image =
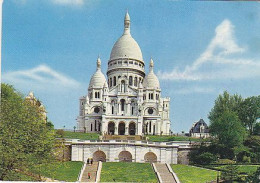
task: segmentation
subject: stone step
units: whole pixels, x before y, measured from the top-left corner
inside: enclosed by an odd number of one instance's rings
[[[166,164],[163,164],[155,163],[155,166],[161,178],[163,183],[176,183],[176,182],[173,176],[168,169]]]
[[[97,174],[98,164],[97,162],[93,162],[93,164],[91,165],[86,165],[85,169],[82,176],[81,182],[95,182]],[[90,180],[88,177],[88,173],[90,173]]]

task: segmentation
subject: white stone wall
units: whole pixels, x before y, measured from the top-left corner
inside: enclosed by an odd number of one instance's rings
[[[106,157],[106,161],[111,162],[118,162],[119,160],[119,156],[120,152],[125,151],[127,151],[131,153],[132,157],[132,162],[138,162],[143,163],[145,162],[145,158],[144,158],[146,154],[147,153],[151,152],[155,154],[157,158],[157,162],[163,163],[176,164],[177,164],[178,155],[178,151],[179,145],[172,146],[172,145],[168,146],[164,144],[160,145],[155,145],[155,143],[143,145],[139,144],[142,142],[138,142],[137,144],[124,144],[109,142],[109,143],[105,144],[107,143],[80,144],[76,144],[72,145],[72,149],[71,158],[72,161],[87,161],[88,158],[93,158],[93,154],[97,151],[101,151],[105,153]],[[189,147],[185,147],[188,149],[189,151]]]

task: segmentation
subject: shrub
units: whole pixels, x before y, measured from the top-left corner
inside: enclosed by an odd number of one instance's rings
[[[60,129],[59,128],[56,132],[56,137],[59,138],[63,138],[65,134],[64,130]]]
[[[236,162],[232,160],[228,159],[220,159],[215,163],[220,164],[235,164]]]
[[[242,162],[245,163],[251,163],[251,158],[247,156],[243,156]]]

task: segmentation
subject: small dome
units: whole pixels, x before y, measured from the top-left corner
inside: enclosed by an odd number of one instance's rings
[[[154,74],[153,69],[153,61],[151,58],[150,65],[150,70],[148,74],[148,75],[145,76],[143,84],[144,88],[149,88],[158,89],[160,88],[160,84],[158,79],[156,75]]]
[[[140,48],[138,44],[133,38],[130,33],[130,17],[128,13],[128,11],[125,16],[124,23],[124,32],[123,34],[117,41],[114,45],[111,52],[110,56],[110,60],[121,58],[129,58],[136,59],[142,61],[143,61],[142,53]]]
[[[97,69],[96,71],[91,78],[89,85],[89,88],[94,88],[92,87],[99,88],[103,88],[104,84],[106,81],[106,79],[104,75],[101,71],[100,65],[101,67],[101,62],[100,58],[98,58],[97,63]]]

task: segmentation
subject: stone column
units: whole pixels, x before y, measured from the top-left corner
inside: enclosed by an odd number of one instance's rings
[[[118,135],[118,125],[120,124],[115,122],[115,133],[113,134]]]
[[[129,123],[127,122],[125,122],[125,135],[129,135],[128,131],[129,133]]]
[[[139,116],[137,120],[136,127],[136,135],[142,135],[142,129],[143,121],[142,117]]]

